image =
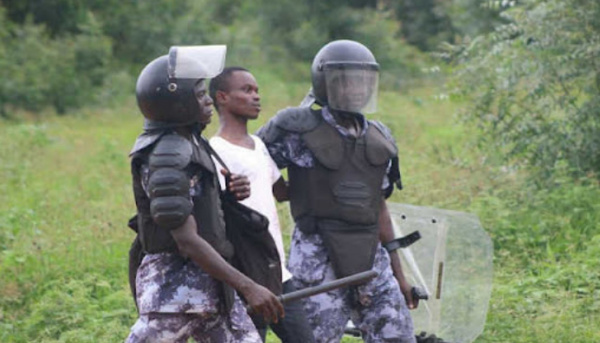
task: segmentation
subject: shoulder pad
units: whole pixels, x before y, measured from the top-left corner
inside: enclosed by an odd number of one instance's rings
[[[396,142],[392,134],[390,129],[386,126],[382,122],[373,120],[368,120],[369,124],[374,126],[374,127],[378,129],[378,131],[382,133],[385,139],[391,143],[397,151],[397,147]]]
[[[165,168],[172,168],[181,170],[189,164],[192,156],[192,145],[190,141],[177,134],[172,133],[163,136],[156,144],[150,156],[149,162],[151,171],[156,169]]]
[[[371,122],[367,130],[365,138],[366,146],[366,157],[369,162],[376,166],[391,161],[389,160],[397,156],[398,152],[395,142],[389,131],[383,124],[376,122]]]
[[[277,141],[287,133],[302,133],[314,130],[318,125],[322,119],[318,111],[314,111],[307,107],[288,107],[288,108],[281,110],[262,127],[255,134],[264,141],[267,145]]]
[[[130,150],[129,157],[136,153],[148,147],[153,144],[165,134],[165,132],[144,132],[138,136],[131,151]]]
[[[309,107],[289,107],[278,112],[272,120],[276,126],[284,130],[299,133],[303,133],[315,129],[322,120],[318,110],[313,110]]]

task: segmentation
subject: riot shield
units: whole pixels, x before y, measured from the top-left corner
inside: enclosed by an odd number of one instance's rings
[[[402,237],[416,230],[420,232],[422,238],[411,246],[396,250],[402,261],[403,270],[408,282],[425,289],[429,296],[429,300],[420,302],[418,309],[411,311],[416,333],[424,331],[428,334],[434,334],[447,342],[458,343],[472,342],[482,333],[486,318],[492,285],[493,263],[493,246],[490,238],[481,226],[477,216],[467,213],[387,202],[396,237]]]

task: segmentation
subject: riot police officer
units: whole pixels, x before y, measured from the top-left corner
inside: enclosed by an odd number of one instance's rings
[[[137,208],[138,239],[145,254],[136,276],[136,298],[140,316],[132,329],[126,342],[186,342],[190,338],[204,342],[262,342],[235,291],[240,292],[254,311],[274,322],[284,312],[276,296],[229,265],[227,260],[234,253],[231,243],[227,240],[219,196],[219,185],[215,167],[207,150],[207,143],[200,133],[210,121],[212,100],[207,93],[205,79],[217,75],[224,65],[225,46],[202,46],[198,47],[172,47],[168,55],[162,56],[149,63],[142,71],[137,81],[136,92],[139,107],[145,118],[144,131],[138,138],[131,152],[131,166],[134,196]],[[247,197],[250,190],[247,178],[237,175],[231,175],[230,189],[240,198]]]
[[[396,144],[389,131],[382,123],[366,119],[364,113],[374,112],[376,106],[379,66],[370,50],[356,41],[341,40],[328,43],[316,54],[312,66],[312,93],[301,106],[282,110],[258,132],[278,166],[288,169],[290,205],[295,224],[288,265],[298,288],[317,285],[338,278],[371,269],[378,271],[378,276],[365,285],[333,291],[305,299],[304,305],[317,342],[335,342],[341,340],[347,320],[352,320],[366,342],[414,342],[413,324],[408,309],[417,306],[417,300],[412,298],[409,285],[404,277],[397,254],[389,254],[384,244],[394,239],[391,222],[384,199],[391,194],[394,184],[401,188]]]

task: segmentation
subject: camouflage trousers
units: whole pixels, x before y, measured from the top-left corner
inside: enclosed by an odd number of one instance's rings
[[[406,343],[415,343],[415,338],[412,320],[406,303],[391,269],[389,255],[382,247],[378,246],[373,267],[379,275],[364,285],[348,288],[341,288],[304,299],[304,308],[310,325],[317,343],[328,343],[339,342],[343,335],[348,320],[352,320],[355,326],[361,331],[364,341],[368,343],[383,342]],[[307,235],[295,230],[290,251],[289,267],[294,275],[293,281],[296,288],[300,289],[332,281],[336,278],[326,251],[318,234]]]
[[[263,343],[249,317],[243,323],[233,326],[228,318],[222,315],[216,315],[208,316],[191,313],[150,313],[141,315],[132,328],[126,343],[186,343],[190,337],[197,342],[206,343]]]

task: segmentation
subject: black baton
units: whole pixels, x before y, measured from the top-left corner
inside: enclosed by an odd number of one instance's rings
[[[280,302],[285,304],[286,303],[295,301],[331,290],[338,288],[357,285],[365,283],[377,276],[377,272],[373,270],[358,273],[326,283],[317,286],[309,287],[303,289],[280,295],[277,297]],[[252,309],[246,303],[246,310],[252,313]]]
[[[306,288],[278,296],[278,298],[282,303],[286,303],[295,301],[341,287],[352,286],[365,283],[378,275],[377,271],[371,270],[355,274],[313,287]]]

